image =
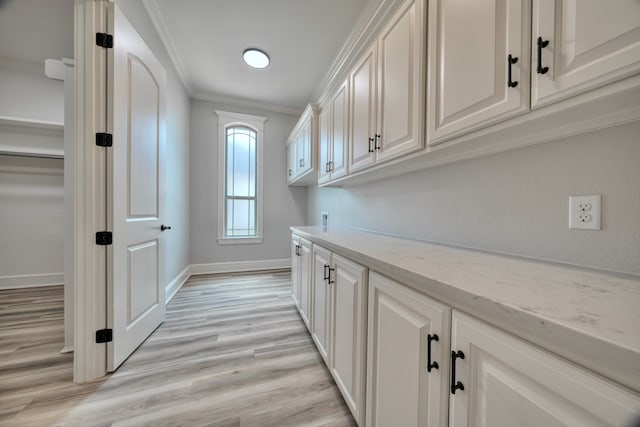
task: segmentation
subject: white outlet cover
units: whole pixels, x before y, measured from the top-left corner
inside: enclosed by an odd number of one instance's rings
[[[569,229],[576,229],[601,230],[601,195],[587,195],[585,196],[569,196]]]

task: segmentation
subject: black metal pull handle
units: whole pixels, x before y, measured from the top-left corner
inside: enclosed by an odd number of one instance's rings
[[[508,56],[508,87],[514,88],[518,86],[518,82],[516,81],[512,81],[512,65],[517,63],[518,61],[518,57],[513,57],[510,53]]]
[[[429,373],[433,369],[439,369],[439,364],[435,361],[432,362],[432,354],[431,356],[432,351],[431,346],[432,341],[434,341],[438,342],[439,338],[437,334],[432,334],[434,335],[429,334],[427,338],[427,370]]]
[[[324,266],[324,275],[323,277],[326,282],[329,278],[329,270],[330,266],[326,264]]]
[[[372,153],[373,152],[375,151],[372,146],[373,141],[374,143],[374,138],[369,137],[371,138],[367,139],[369,140],[369,147],[368,152]]]
[[[329,162],[325,163],[325,172],[328,172],[326,173],[330,172],[329,167]]]
[[[164,232],[166,230],[171,230],[171,226],[167,226],[163,224],[162,224],[160,228],[161,232]]]
[[[304,166],[304,159],[300,159],[299,162],[299,166],[302,167]]]
[[[329,266],[328,283],[329,284],[334,284],[335,282],[335,281],[331,279],[331,273],[335,271],[335,268],[330,268]]]
[[[300,245],[297,245],[296,243],[295,250],[295,254],[296,256],[300,256],[301,255],[300,252]]]
[[[381,147],[379,143],[379,141],[381,137],[381,135],[379,134],[375,134],[375,150],[379,150],[378,151],[382,148]]]
[[[465,359],[465,354],[461,351],[452,351],[451,354],[452,361],[451,368],[451,383],[450,388],[451,394],[455,394],[456,390],[464,390],[464,385],[460,381],[456,381],[456,359]]]
[[[292,169],[289,169],[288,172],[288,176],[291,176],[292,174]]]
[[[542,64],[542,49],[548,46],[549,42],[549,40],[543,40],[542,37],[538,37],[537,40],[537,73],[540,74],[544,74],[548,72],[549,71],[549,67],[543,67]]]

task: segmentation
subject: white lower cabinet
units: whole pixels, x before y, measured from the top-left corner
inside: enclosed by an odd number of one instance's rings
[[[514,427],[550,427],[571,426],[580,427],[603,426],[632,426],[632,418],[640,416],[640,398],[616,385],[518,338],[454,310],[452,318],[452,332],[451,345],[454,352],[464,354],[464,359],[455,359],[455,383],[460,382],[464,388],[450,395],[450,409],[449,424],[453,427]]]
[[[449,346],[449,329],[451,314],[450,308],[372,271],[369,276],[369,300],[367,374],[367,427],[388,427],[419,426],[442,427],[447,425]]]
[[[367,426],[382,426],[519,427],[558,427],[633,426],[634,417],[640,417],[640,397],[618,385],[518,338],[442,304],[372,271],[369,277],[369,310],[367,372]],[[438,341],[428,338],[438,335]]]
[[[334,254],[322,247],[313,245],[313,308],[312,337],[321,355],[325,361],[352,414],[359,425],[364,425],[365,407],[366,349],[366,334],[367,302],[366,295],[367,269],[342,257]]]
[[[292,295],[302,319],[310,332],[311,330],[312,291],[311,286],[311,257],[312,243],[307,240],[293,234],[292,239]]]

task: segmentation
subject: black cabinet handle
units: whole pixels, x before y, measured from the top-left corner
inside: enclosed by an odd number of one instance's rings
[[[288,172],[288,176],[291,176],[292,174],[292,169],[289,169]]]
[[[455,394],[456,390],[464,390],[464,385],[460,381],[456,381],[456,359],[465,359],[465,354],[461,351],[452,351],[451,354],[452,361],[451,368],[451,383],[450,388],[451,394]]]
[[[373,141],[374,143],[374,138],[369,137],[371,138],[367,139],[369,140],[369,147],[368,152],[372,153],[373,152],[375,151],[372,146]]]
[[[325,172],[328,172],[326,173],[330,172],[329,167],[329,162],[325,163]]]
[[[295,252],[296,256],[301,256],[300,251],[301,246],[296,244],[296,247]]]
[[[544,74],[548,72],[549,71],[549,67],[543,67],[542,64],[542,49],[548,46],[549,42],[549,40],[543,40],[542,37],[538,37],[537,40],[537,73],[540,74]]]
[[[379,139],[380,141],[381,135],[379,134],[375,134],[375,150],[379,151],[381,148],[379,144]]]
[[[512,65],[517,63],[518,61],[518,57],[513,57],[510,53],[508,56],[508,87],[514,88],[517,87],[518,83],[517,81],[512,81]]]
[[[303,167],[304,165],[304,159],[300,159],[299,162],[299,167]]]
[[[323,277],[326,282],[329,278],[329,274],[328,269],[329,271],[330,266],[325,264],[324,267],[324,277]]]
[[[329,266],[328,280],[328,284],[334,284],[335,282],[335,281],[331,279],[331,273],[335,271],[335,268],[330,268]]]
[[[432,358],[431,353],[432,351],[431,346],[431,342],[434,341],[438,342],[439,338],[437,334],[432,334],[434,335],[429,334],[427,338],[427,353],[428,358],[427,363],[427,370],[429,373],[433,369],[439,369],[439,364],[435,361],[431,361]]]
[[[171,230],[171,226],[167,226],[163,224],[162,224],[160,228],[161,232],[164,232],[166,230]]]

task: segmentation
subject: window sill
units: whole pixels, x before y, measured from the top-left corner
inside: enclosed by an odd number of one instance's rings
[[[219,245],[247,244],[262,244],[263,238],[261,237],[218,237],[217,241]]]

